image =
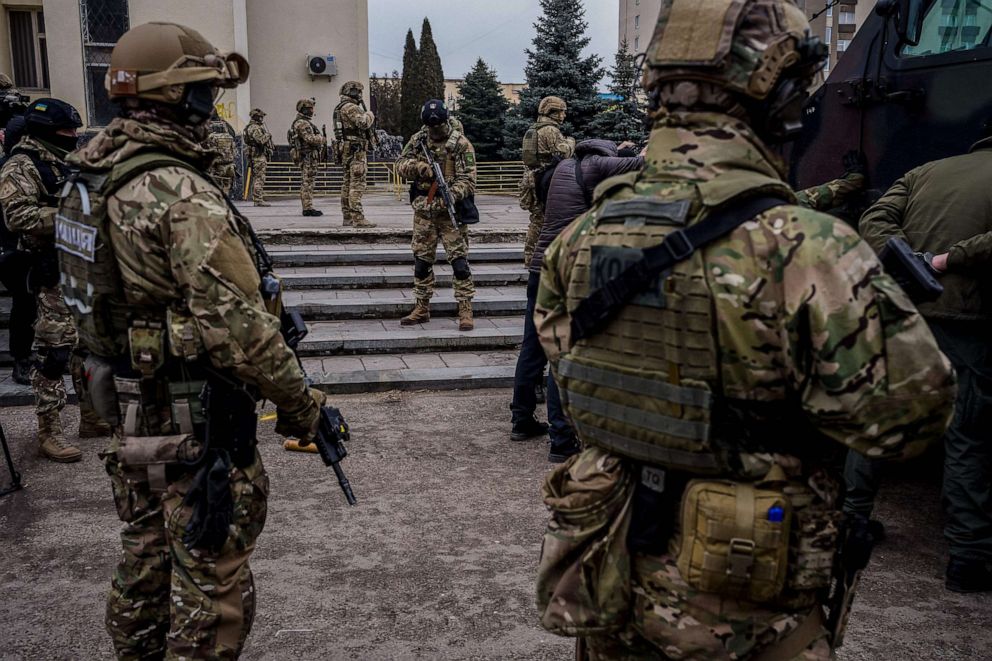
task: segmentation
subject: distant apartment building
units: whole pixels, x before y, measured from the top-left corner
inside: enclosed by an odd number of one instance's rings
[[[453,110],[457,110],[460,97],[459,86],[465,81],[462,79],[445,79],[444,83],[445,91],[445,102],[449,109]],[[520,99],[519,97],[520,91],[526,88],[526,83],[500,83],[501,89],[504,96],[511,104],[515,105],[519,103]]]
[[[825,74],[829,72],[843,54],[857,30],[875,5],[874,0],[843,0],[835,5],[829,6],[829,0],[797,0],[797,5],[810,17],[819,14],[811,23],[813,33],[821,38],[830,48],[830,58],[825,67]],[[636,54],[646,50],[652,36],[661,5],[661,0],[619,0],[619,30],[618,41],[627,40],[629,49]]]

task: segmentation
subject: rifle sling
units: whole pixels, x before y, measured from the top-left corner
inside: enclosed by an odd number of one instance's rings
[[[573,342],[589,337],[603,330],[618,312],[636,296],[649,286],[660,275],[676,264],[690,257],[698,250],[725,236],[745,222],[772,208],[789,203],[782,198],[765,195],[759,195],[743,200],[736,198],[710,212],[707,217],[685,229],[679,229],[669,234],[659,245],[643,250],[641,259],[629,266],[615,278],[583,299],[571,314],[571,338]]]

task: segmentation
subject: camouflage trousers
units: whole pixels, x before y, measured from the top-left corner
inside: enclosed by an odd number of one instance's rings
[[[525,267],[529,267],[532,258],[544,223],[544,209],[540,206],[530,208],[530,218],[524,246],[524,263]]]
[[[252,198],[254,203],[264,202],[264,192],[268,159],[263,156],[252,158],[251,166],[252,170]]]
[[[231,189],[236,173],[233,164],[227,164],[216,168],[212,168],[209,173],[221,190],[227,195],[231,195]]]
[[[807,617],[807,613],[792,613],[765,609],[749,603],[718,595],[693,591],[682,578],[672,557],[639,555],[634,557],[633,578],[633,607],[625,629],[613,636],[586,638],[587,658],[594,660],[619,660],[653,658],[667,658],[699,660],[722,659],[730,660],[746,658],[787,638]],[[820,634],[795,658],[804,661],[826,661],[833,658],[825,629],[820,626]]]
[[[468,228],[463,225],[456,230],[447,214],[431,217],[424,216],[418,213],[414,217],[414,226],[412,244],[412,250],[416,260],[430,266],[429,271],[426,275],[418,276],[418,269],[415,265],[414,294],[417,299],[430,299],[433,295],[435,287],[435,278],[433,267],[436,260],[437,245],[439,241],[443,244],[449,264],[459,258],[467,258],[469,250]],[[475,294],[475,287],[471,276],[465,279],[453,278],[454,298],[458,301],[471,301]]]
[[[35,333],[35,344],[41,362],[56,349],[67,350],[74,348],[77,342],[77,333],[73,319],[60,291],[54,288],[41,287],[37,295],[37,317],[34,325]],[[66,405],[67,395],[62,375],[57,378],[45,377],[38,368],[32,370],[31,379],[36,401],[36,412],[40,417],[60,412]],[[81,375],[81,363],[74,359],[72,371],[77,392],[79,392],[78,379]]]
[[[367,153],[363,151],[354,151],[343,159],[343,182],[341,192],[341,205],[344,221],[361,220],[365,219],[362,200],[367,188]]]
[[[313,196],[318,166],[319,165],[316,157],[307,157],[300,164],[301,175],[300,196],[303,210],[308,210],[313,209]]]
[[[255,608],[255,589],[248,562],[267,515],[268,479],[257,453],[253,465],[231,471],[231,491],[235,509],[230,535],[219,553],[187,549],[181,540],[193,509],[182,502],[191,484],[192,473],[170,483],[165,494],[153,492],[141,474],[128,471],[119,464],[116,452],[119,442],[116,436],[109,451],[103,455],[119,517],[125,524],[121,532],[122,555],[113,575],[106,610],[106,622],[118,659],[237,659],[252,626]]]

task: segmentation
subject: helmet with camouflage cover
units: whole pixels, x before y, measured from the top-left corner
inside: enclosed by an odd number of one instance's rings
[[[565,101],[559,97],[555,96],[546,96],[540,102],[538,108],[538,115],[553,117],[558,113],[563,118],[567,110],[567,105]]]
[[[123,35],[113,49],[105,84],[111,99],[138,98],[170,104],[180,104],[186,95],[187,88],[198,83],[205,83],[212,87],[232,88],[246,82],[249,71],[248,61],[238,53],[224,53],[218,50],[197,31],[175,23],[153,22],[134,27]]]
[[[341,96],[346,96],[355,99],[361,99],[365,87],[359,81],[348,81],[342,85],[340,92]]]
[[[296,105],[296,111],[301,114],[307,117],[312,117],[314,113],[316,102],[315,98],[305,98],[299,100]]]
[[[263,110],[259,108],[255,108],[250,111],[250,119],[258,121],[262,121],[266,115],[266,114]]]
[[[783,140],[799,131],[802,105],[808,97],[808,89],[828,57],[828,48],[810,33],[810,26],[803,12],[790,0],[663,0],[653,37],[647,50],[643,83],[653,108],[683,109],[706,108],[745,114],[763,137]]]

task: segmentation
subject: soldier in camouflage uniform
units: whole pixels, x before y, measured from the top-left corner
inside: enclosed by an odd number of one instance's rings
[[[340,101],[333,113],[334,130],[339,162],[343,170],[343,179],[341,193],[341,204],[344,226],[375,227],[365,218],[362,199],[366,190],[367,164],[368,151],[373,147],[375,118],[372,112],[365,109],[362,96],[363,86],[358,81],[349,81],[342,86]]]
[[[71,105],[55,99],[40,99],[31,104],[26,114],[25,134],[0,172],[0,200],[8,229],[19,234],[22,247],[33,255],[27,287],[37,295],[37,318],[35,322],[35,343],[39,360],[31,374],[31,382],[35,395],[39,429],[38,436],[40,453],[53,461],[67,463],[81,459],[81,451],[65,439],[60,413],[65,406],[67,396],[62,374],[70,366],[77,395],[81,393],[81,363],[78,355],[72,354],[77,341],[76,327],[58,289],[58,265],[55,247],[55,222],[58,188],[66,171],[64,159],[77,143],[76,129],[82,125],[78,113]],[[110,430],[81,398],[79,438],[109,436]]]
[[[425,128],[415,134],[405,146],[395,166],[398,174],[412,183],[414,197],[412,204],[415,212],[412,248],[415,260],[414,283],[415,306],[412,312],[401,320],[401,325],[412,325],[430,321],[430,300],[433,295],[435,278],[433,270],[438,241],[443,243],[448,260],[454,272],[454,295],[458,305],[459,329],[464,331],[473,330],[472,301],[475,291],[468,260],[469,245],[468,228],[464,225],[455,226],[440,195],[435,194],[433,173],[425,158],[421,155],[420,144],[425,142],[444,172],[446,180],[456,203],[474,194],[476,183],[476,165],[474,149],[469,140],[451,126],[448,111],[441,100],[431,100],[424,105],[422,113]]]
[[[543,224],[544,216],[544,205],[537,198],[536,187],[544,170],[550,166],[556,157],[562,160],[569,158],[573,155],[575,147],[575,138],[566,138],[562,133],[560,127],[566,116],[567,106],[564,100],[552,95],[541,100],[538,109],[538,119],[525,134],[522,151],[525,164],[528,168],[520,185],[520,206],[531,214],[524,249],[524,265],[529,265]]]
[[[234,131],[227,122],[218,116],[215,109],[208,127],[208,136],[205,144],[209,150],[213,151],[216,155],[208,170],[208,174],[217,182],[219,188],[227,195],[231,195],[231,188],[236,175],[235,166],[235,144]]]
[[[246,386],[277,405],[277,432],[309,441],[315,434],[325,396],[307,386],[297,361],[281,336],[279,319],[265,311],[248,223],[230,208],[218,186],[203,172],[212,155],[202,146],[217,87],[234,87],[247,79],[248,65],[241,55],[220,53],[194,30],[167,22],[137,26],[123,35],[113,49],[106,83],[110,98],[121,105],[121,114],[70,159],[81,171],[60,208],[59,229],[63,291],[78,322],[81,342],[92,351],[87,365],[94,401],[116,427],[111,445],[104,455],[121,521],[122,555],[113,576],[105,621],[119,659],[236,659],[252,625],[255,603],[254,585],[248,561],[265,521],[269,482],[254,444],[255,402]],[[204,414],[211,420],[209,444],[205,450]]]
[[[841,485],[836,455],[844,447],[882,460],[914,456],[942,434],[950,418],[955,377],[922,318],[854,230],[830,216],[797,206],[769,142],[788,140],[799,123],[806,91],[827,55],[800,10],[788,0],[663,0],[643,77],[654,123],[643,171],[603,182],[591,211],[568,227],[546,251],[535,314],[537,328],[561,389],[562,401],[586,450],[547,477],[544,501],[553,511],[542,553],[538,593],[544,627],[564,635],[585,637],[583,653],[595,659],[660,658],[699,659],[827,659],[842,639],[843,606],[830,611],[826,629],[824,607],[839,536]],[[693,244],[687,237],[716,222],[723,231]]]
[[[325,157],[327,146],[326,141],[321,132],[313,122],[316,100],[311,98],[299,100],[296,107],[298,113],[289,131],[289,141],[294,162],[300,166],[302,176],[300,195],[304,216],[322,216],[323,212],[313,207],[313,193],[318,167]]]
[[[264,124],[264,118],[266,114],[263,110],[256,108],[251,111],[249,124],[245,127],[244,136],[245,144],[249,151],[248,157],[252,173],[252,198],[255,207],[266,207],[271,206],[264,198],[267,164],[274,151],[273,137]]]

